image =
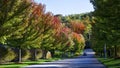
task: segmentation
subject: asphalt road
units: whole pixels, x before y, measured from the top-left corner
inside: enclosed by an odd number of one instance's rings
[[[42,64],[36,65],[31,65],[24,68],[107,68],[97,60],[94,56],[95,52],[94,53],[92,49],[86,49],[85,48],[84,53],[83,55],[76,58],[68,59],[61,60],[53,62],[46,62]]]

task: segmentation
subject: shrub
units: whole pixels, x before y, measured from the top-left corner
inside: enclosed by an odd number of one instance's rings
[[[55,55],[54,53],[55,57],[62,57],[62,52],[60,51],[55,51]]]
[[[51,56],[51,52],[48,51],[46,55],[46,59],[48,59],[53,58]]]
[[[81,54],[78,52],[77,52],[73,55],[78,56]]]
[[[16,56],[13,50],[9,48],[1,47],[0,48],[0,63],[3,63],[12,61]]]
[[[42,50],[38,49],[37,48],[37,52],[36,59],[40,59],[42,56]]]
[[[22,61],[28,60],[30,57],[30,51],[28,50],[24,50],[26,49],[22,50]]]
[[[42,56],[42,50],[40,49],[32,49],[30,50],[31,56],[31,58],[29,59],[33,60],[37,60],[41,58]],[[36,55],[35,57],[35,53],[36,51]]]

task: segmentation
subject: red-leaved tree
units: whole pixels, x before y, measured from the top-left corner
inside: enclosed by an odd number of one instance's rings
[[[73,21],[69,24],[71,24],[70,27],[73,31],[74,32],[78,33],[79,34],[83,34],[83,33],[85,29],[85,25],[81,22],[75,21]]]

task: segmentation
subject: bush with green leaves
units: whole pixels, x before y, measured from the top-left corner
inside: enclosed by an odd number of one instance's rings
[[[0,63],[3,63],[11,61],[14,59],[15,59],[16,55],[13,50],[9,48],[3,47],[0,46]]]
[[[29,50],[25,49],[27,50],[23,49],[25,50],[22,50],[22,61],[24,61],[30,58],[30,54],[31,55]]]
[[[38,49],[37,50],[36,54],[37,52],[36,59],[40,59],[42,56],[42,50]]]
[[[30,52],[31,53],[30,60],[37,60],[41,58],[42,58],[42,50],[40,49],[31,49]]]

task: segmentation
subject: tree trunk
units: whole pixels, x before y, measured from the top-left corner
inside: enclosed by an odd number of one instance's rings
[[[102,57],[102,51],[100,51],[100,57]]]
[[[36,49],[35,48],[34,51],[34,61],[38,60],[36,59],[37,53]]]
[[[111,56],[110,51],[110,49],[111,48],[107,49],[107,56],[110,57]]]
[[[104,49],[104,58],[107,58],[107,47],[105,42]]]
[[[114,58],[117,58],[117,46],[115,44],[114,49],[115,54],[114,52]]]
[[[19,53],[18,57],[19,56],[18,61],[20,64],[22,60],[20,59],[22,59],[21,54],[21,48],[19,48]]]
[[[119,51],[120,47],[116,45],[115,46],[115,54],[114,58],[116,59],[120,58],[120,49]]]
[[[110,51],[111,56],[109,57],[114,58],[114,54],[115,50],[114,48],[111,48]]]
[[[110,54],[110,59],[112,56],[111,47],[109,50]]]
[[[120,60],[120,46],[118,46],[117,49],[117,58],[119,58]]]

